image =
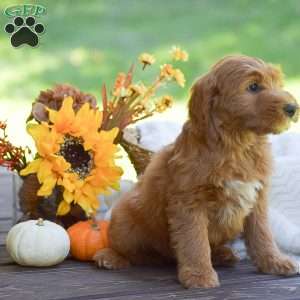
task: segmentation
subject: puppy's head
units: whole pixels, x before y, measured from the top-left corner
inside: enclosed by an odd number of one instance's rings
[[[201,78],[194,84],[189,105],[190,118],[195,127],[206,131],[213,137],[218,131],[233,132],[235,131],[240,133],[250,131],[260,135],[271,133],[279,133],[289,128],[292,121],[296,122],[298,120],[299,108],[297,103],[293,96],[283,89],[281,71],[273,66],[264,62],[260,59],[244,56],[228,56],[223,59],[213,66],[210,72]]]

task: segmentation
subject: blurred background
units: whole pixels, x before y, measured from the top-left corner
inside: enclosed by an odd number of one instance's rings
[[[24,46],[16,49],[11,46],[8,34],[0,29],[0,119],[8,121],[10,138],[17,144],[31,144],[30,139],[25,135],[24,123],[31,107],[31,103],[42,89],[47,89],[57,83],[67,82],[75,85],[84,91],[92,93],[100,100],[100,87],[104,83],[111,87],[114,78],[118,72],[127,70],[141,52],[149,52],[155,55],[158,63],[149,71],[139,75],[140,69],[136,75],[146,81],[153,77],[154,70],[159,68],[159,61],[163,62],[168,58],[171,45],[179,45],[190,53],[190,60],[182,65],[187,81],[184,89],[172,84],[167,91],[175,97],[176,105],[171,111],[159,117],[176,119],[185,117],[185,107],[190,87],[195,78],[207,71],[210,66],[224,55],[238,53],[259,57],[267,61],[281,65],[285,73],[287,89],[300,99],[300,1],[290,0],[283,1],[267,0],[262,1],[234,0],[223,1],[215,0],[132,0],[42,1],[30,1],[31,4],[41,4],[47,8],[47,14],[38,20],[45,25],[46,31],[41,37],[39,46],[35,48]],[[9,5],[25,3],[17,0],[11,1],[1,0],[0,6],[1,12]],[[0,28],[11,20],[2,14]]]

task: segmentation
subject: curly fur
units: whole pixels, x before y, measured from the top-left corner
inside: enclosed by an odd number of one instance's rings
[[[134,189],[123,197],[113,210],[109,230],[110,248],[99,251],[94,258],[99,267],[114,269],[137,264],[156,264],[175,261],[178,267],[178,278],[184,287],[214,287],[219,285],[218,276],[212,265],[233,265],[238,259],[226,244],[243,232],[245,237],[248,253],[259,270],[266,273],[288,275],[297,273],[296,266],[293,261],[281,254],[273,240],[267,221],[267,200],[268,182],[272,164],[270,147],[265,136],[270,133],[278,133],[288,128],[291,121],[297,121],[298,113],[293,116],[287,116],[283,109],[287,103],[296,105],[295,99],[287,92],[282,90],[281,71],[259,59],[243,56],[230,56],[223,59],[213,66],[209,73],[198,79],[192,88],[189,104],[189,119],[185,124],[181,133],[174,143],[166,147],[155,155]],[[258,91],[250,91],[248,87],[253,81],[260,86]]]

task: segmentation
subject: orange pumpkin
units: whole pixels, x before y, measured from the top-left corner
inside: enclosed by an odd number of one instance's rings
[[[70,239],[70,247],[72,256],[77,259],[83,261],[90,261],[98,250],[108,247],[108,237],[107,235],[109,222],[102,220],[98,221],[94,220],[90,220],[86,221],[82,221],[75,224],[68,228],[67,232],[68,232]]]

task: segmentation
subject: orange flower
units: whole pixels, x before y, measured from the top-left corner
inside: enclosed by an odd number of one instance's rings
[[[173,79],[176,81],[179,86],[184,87],[185,83],[185,78],[183,72],[179,69],[174,69],[174,67],[170,64],[163,64],[165,65],[161,66],[160,76],[162,79],[166,79],[170,80]]]
[[[117,76],[117,77],[114,84],[113,93],[114,96],[119,96],[122,88],[123,88],[125,82],[126,74],[124,73],[119,73]]]
[[[173,77],[179,86],[184,87],[185,85],[185,77],[183,73],[180,69],[175,69],[173,73]]]
[[[1,130],[5,130],[7,126],[6,123],[2,122],[1,120],[0,122],[0,128]]]
[[[169,64],[165,64],[160,67],[161,71],[160,69],[160,77],[163,78],[171,79],[172,78],[174,74],[174,70],[173,65]]]
[[[189,56],[187,52],[183,50],[179,47],[175,46],[173,46],[171,51],[172,59],[176,61],[187,61]]]

